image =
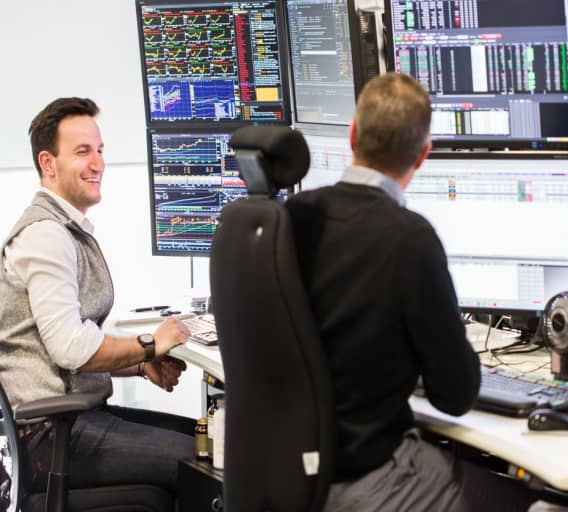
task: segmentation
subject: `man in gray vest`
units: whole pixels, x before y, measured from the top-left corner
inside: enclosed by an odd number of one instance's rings
[[[113,287],[108,268],[93,233],[93,227],[86,216],[87,210],[101,200],[101,181],[104,173],[103,144],[95,117],[100,109],[90,99],[62,98],[52,102],[35,117],[29,130],[34,161],[41,180],[41,187],[10,233],[1,250],[0,284],[0,379],[12,405],[37,399],[62,395],[74,391],[97,392],[109,396],[112,392],[111,375],[145,377],[170,392],[186,365],[167,356],[169,349],[186,341],[190,331],[183,323],[173,318],[166,319],[154,333],[128,338],[117,338],[104,334],[101,327],[113,304]],[[181,420],[174,426],[166,422],[166,415],[157,422],[168,425],[168,430],[145,424],[156,423],[157,413],[137,414],[134,421],[124,421],[125,410],[106,407],[80,414],[72,429],[70,451],[70,488],[132,483],[154,484],[174,491],[177,477],[177,460],[193,454],[193,437],[180,432],[192,433],[193,420]],[[25,455],[25,477],[29,491],[44,489],[51,450],[52,432],[50,423],[40,422],[20,428]]]

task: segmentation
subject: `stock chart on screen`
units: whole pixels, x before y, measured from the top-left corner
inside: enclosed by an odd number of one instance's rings
[[[150,132],[151,175],[154,249],[155,254],[183,255],[188,254],[205,255],[209,253],[212,239],[223,206],[234,200],[247,197],[247,190],[245,184],[240,178],[234,153],[229,144],[230,133],[179,133]],[[287,194],[283,192],[279,195],[283,200]]]
[[[139,16],[143,74],[147,90],[147,109],[150,123],[192,122],[196,123],[214,121],[226,124],[241,122],[289,123],[288,87],[285,73],[286,63],[283,39],[283,21],[280,7],[275,0],[257,0],[246,2],[220,1],[184,2],[164,2],[160,0],[140,1]]]

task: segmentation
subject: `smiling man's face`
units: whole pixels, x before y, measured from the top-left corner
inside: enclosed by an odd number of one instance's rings
[[[93,117],[86,115],[65,117],[59,124],[57,135],[57,156],[43,150],[38,157],[43,172],[42,184],[57,194],[83,213],[90,207],[98,203],[101,199],[101,184],[105,166],[103,155],[103,143],[98,125]]]

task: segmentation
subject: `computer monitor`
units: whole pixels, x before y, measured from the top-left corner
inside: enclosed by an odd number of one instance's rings
[[[234,153],[229,144],[231,133],[215,133],[204,130],[197,132],[150,129],[148,133],[149,163],[149,176],[151,197],[153,255],[209,255],[212,240],[222,208],[227,203],[247,196],[247,189],[239,174]],[[288,191],[280,191],[279,196],[282,201],[287,198]]]
[[[540,316],[548,299],[558,292],[568,290],[568,161],[552,160],[436,160],[427,160],[423,167],[418,170],[406,191],[408,207],[422,214],[432,223],[444,245],[460,306],[464,311],[527,316]]]
[[[416,78],[429,92],[433,108],[432,134],[435,147],[460,148],[551,150],[568,150],[568,64],[567,55],[568,25],[566,0],[551,0],[520,3],[516,0],[469,0],[432,2],[428,0],[385,0],[385,27],[387,31],[387,61],[390,69],[407,73]]]
[[[288,19],[295,123],[312,123],[326,125],[348,125],[353,116],[356,98],[361,88],[369,77],[378,73],[378,55],[374,17],[370,13],[364,14],[363,24],[355,9],[353,0],[286,0]]]
[[[290,111],[286,36],[284,15],[280,0],[252,0],[246,1],[224,0],[137,0],[137,8],[147,120],[147,124],[157,127],[174,123],[195,124],[215,122],[228,126],[244,122],[290,124]]]

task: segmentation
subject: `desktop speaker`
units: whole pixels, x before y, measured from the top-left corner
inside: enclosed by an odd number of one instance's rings
[[[551,297],[545,307],[543,314],[543,337],[546,344],[551,350],[551,371],[556,378],[562,380],[568,380],[568,292],[562,292]]]

